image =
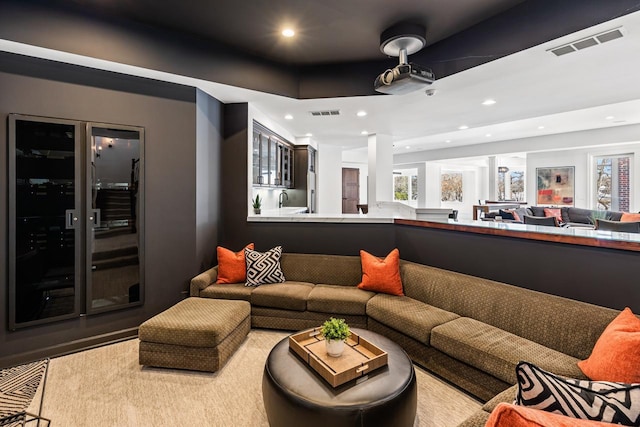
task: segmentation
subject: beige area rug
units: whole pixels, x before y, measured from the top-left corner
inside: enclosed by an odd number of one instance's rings
[[[142,367],[138,363],[138,340],[134,339],[58,358],[51,360],[42,415],[51,419],[53,427],[169,426],[176,427],[210,426],[221,427],[268,426],[262,401],[261,384],[264,363],[271,348],[288,334],[280,331],[252,330],[242,345],[221,371],[212,374],[178,370]],[[418,425],[426,427],[455,427],[479,408],[480,403],[419,368],[416,368],[418,387]]]

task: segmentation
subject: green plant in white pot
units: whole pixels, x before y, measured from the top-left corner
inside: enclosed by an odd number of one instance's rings
[[[326,341],[326,350],[330,357],[339,357],[342,353],[344,349],[344,345],[346,340],[351,334],[348,324],[346,323],[344,319],[338,319],[331,317],[329,320],[325,321],[321,328],[321,332]]]
[[[254,214],[260,214],[261,212],[261,207],[262,201],[259,194],[257,194],[255,198],[256,199],[252,199],[252,205],[254,210]]]

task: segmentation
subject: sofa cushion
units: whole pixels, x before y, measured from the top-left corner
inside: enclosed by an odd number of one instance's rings
[[[629,426],[640,426],[640,384],[628,384],[602,381],[594,382],[585,380],[565,379],[541,369],[530,363],[520,362],[516,369],[519,385],[515,403],[519,405],[565,415],[570,417]]]
[[[600,427],[613,426],[612,424],[597,421],[581,420],[561,415],[506,403],[501,403],[492,413],[486,422],[485,427],[547,427],[551,426],[558,427]]]
[[[635,213],[621,212],[619,221],[624,222],[639,222],[640,220],[640,213]]]
[[[590,224],[594,224],[594,210],[581,208],[569,207],[567,210],[567,214],[569,218],[568,222]],[[608,219],[611,213],[607,211],[605,213],[605,218]]]
[[[277,246],[263,253],[245,248],[246,265],[247,269],[246,274],[246,286],[258,286],[262,284],[282,283],[286,280],[281,268],[280,260],[282,253],[282,246]]]
[[[544,211],[545,207],[541,206],[530,206],[529,208],[534,216],[539,217],[544,217],[545,215]]]
[[[236,283],[234,284],[226,284],[222,285],[218,284],[213,284],[200,291],[199,296],[201,297],[218,299],[241,300],[250,301],[252,289],[254,288],[245,286],[244,283]]]
[[[518,391],[518,385],[516,384],[499,393],[496,395],[482,406],[482,410],[489,412],[491,412],[496,408],[498,404],[505,402],[508,403],[512,403],[515,401],[516,395]]]
[[[360,257],[358,256],[348,256],[317,254],[282,253],[281,264],[282,270],[288,280],[324,284],[354,286],[361,282],[362,275]]]
[[[431,346],[454,358],[466,363],[511,384],[516,384],[515,366],[522,360],[530,361],[552,372],[565,376],[584,378],[583,374],[577,366],[578,359],[549,348],[495,327],[470,318],[459,318],[450,322],[434,327],[431,333]]]
[[[308,296],[307,303],[307,310],[315,312],[338,314],[343,314],[366,315],[366,303],[376,294],[375,293],[359,289],[354,287],[335,285],[316,285],[311,291]]]
[[[246,279],[246,270],[245,249],[254,250],[254,243],[249,243],[247,246],[238,252],[234,252],[221,246],[217,246],[218,271],[216,283],[220,284],[237,283],[244,282]]]
[[[377,294],[368,301],[366,311],[367,315],[378,322],[403,333],[425,344],[429,344],[431,331],[434,327],[458,318],[458,315],[421,302],[405,296],[393,296],[385,294]]]
[[[614,381],[632,383],[640,383],[640,319],[634,315],[630,308],[626,307],[606,328],[596,343],[589,358],[578,363],[579,368],[583,371],[586,376],[593,380],[604,381]]]
[[[361,262],[362,266],[362,281],[358,284],[358,288],[365,290],[384,293],[399,296],[404,295],[402,285],[399,267],[400,257],[398,249],[394,249],[383,259],[375,256],[363,250],[360,251]]]
[[[251,304],[256,306],[285,309],[299,311],[305,311],[308,296],[314,286],[312,283],[287,281],[283,283],[264,285],[253,289],[251,296]]]
[[[419,264],[403,261],[401,267],[404,291],[407,296],[465,317],[472,318],[580,359],[587,358],[599,336],[612,319],[618,315],[619,311],[557,296],[480,278]],[[576,340],[575,336],[580,336],[581,340]]]

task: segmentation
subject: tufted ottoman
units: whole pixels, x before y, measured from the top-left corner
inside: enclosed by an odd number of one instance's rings
[[[144,322],[139,328],[139,364],[144,365],[214,372],[222,367],[240,345],[250,330],[250,302],[235,300],[226,300],[192,297],[184,300]]]

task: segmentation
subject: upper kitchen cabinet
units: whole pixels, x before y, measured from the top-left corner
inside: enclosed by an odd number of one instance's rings
[[[252,181],[254,186],[277,187],[292,188],[293,184],[293,145],[256,121],[253,121],[253,144],[252,142],[253,175]]]

